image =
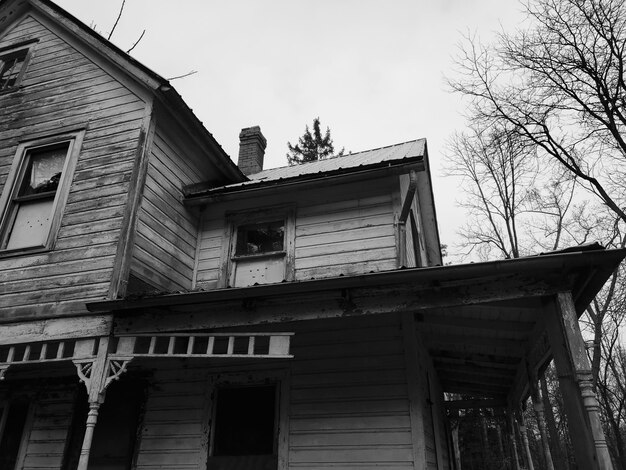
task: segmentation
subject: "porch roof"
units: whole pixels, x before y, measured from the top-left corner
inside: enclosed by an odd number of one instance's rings
[[[157,295],[135,300],[126,299],[88,304],[89,310],[96,312],[110,311],[116,314],[115,334],[183,331],[375,314],[410,313],[415,318],[416,333],[430,354],[444,392],[501,400],[519,399],[524,392],[527,362],[539,369],[551,356],[542,319],[547,305],[557,293],[571,292],[576,311],[580,315],[626,255],[626,250],[604,250],[599,244],[537,256],[489,262],[426,268],[405,269],[355,276],[239,288]]]

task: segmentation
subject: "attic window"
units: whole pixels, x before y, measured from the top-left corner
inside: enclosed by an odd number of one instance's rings
[[[12,89],[18,86],[23,74],[27,60],[28,48],[14,50],[4,54],[0,53],[0,92]]]

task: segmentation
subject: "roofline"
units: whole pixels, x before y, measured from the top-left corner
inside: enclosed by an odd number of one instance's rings
[[[164,78],[128,54],[82,22],[66,10],[49,0],[28,0],[28,4],[37,11],[50,17],[50,13],[61,16],[79,29],[76,34],[81,33],[94,40],[105,49],[100,48],[87,39],[84,41],[95,51],[121,68],[139,83],[153,92],[164,106],[174,113],[182,114],[185,119],[190,123],[192,128],[210,143],[211,148],[216,152],[220,161],[215,163],[227,176],[237,182],[248,180],[247,179],[218,142],[197,117],[167,79]],[[46,8],[51,11],[45,11]]]
[[[469,280],[497,274],[502,275],[510,275],[524,273],[543,273],[549,270],[560,270],[578,268],[588,268],[589,273],[575,300],[577,310],[580,315],[626,255],[626,249],[615,249],[609,250],[593,248],[589,249],[581,248],[581,251],[569,251],[521,258],[475,263],[419,268],[409,268],[361,275],[297,281],[253,286],[157,295],[134,300],[127,299],[92,302],[85,304],[89,312],[110,312],[155,307],[176,306],[264,297],[268,297],[351,288],[361,288],[374,286],[447,281],[458,279]]]
[[[188,186],[185,190],[185,203],[189,205],[199,205],[208,202],[220,201],[237,196],[244,197],[249,194],[296,185],[303,187],[309,183],[319,184],[320,180],[330,180],[334,182],[339,179],[344,180],[348,178],[357,179],[365,179],[369,177],[380,176],[380,173],[399,174],[411,170],[421,171],[425,169],[422,156],[388,161],[355,167],[342,168],[314,173],[297,175],[292,177],[269,180],[251,180],[246,185],[228,186],[205,189],[204,184]]]

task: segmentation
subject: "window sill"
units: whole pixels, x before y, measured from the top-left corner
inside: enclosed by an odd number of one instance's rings
[[[6,249],[0,250],[0,259],[29,255],[33,254],[37,254],[50,251],[52,248],[45,246],[38,246],[34,247],[29,247],[10,249]]]

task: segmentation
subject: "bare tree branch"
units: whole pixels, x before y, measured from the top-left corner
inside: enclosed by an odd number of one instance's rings
[[[119,10],[117,18],[106,40],[110,40],[117,26],[120,19],[121,18],[125,3],[126,0],[122,0],[122,3]]]

